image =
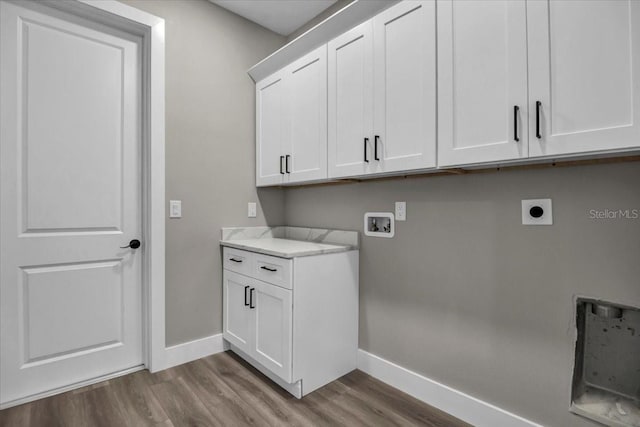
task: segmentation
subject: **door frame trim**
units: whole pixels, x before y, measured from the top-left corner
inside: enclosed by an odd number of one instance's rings
[[[144,243],[142,270],[142,295],[143,365],[152,373],[166,368],[165,322],[165,20],[156,16],[114,0],[39,0],[48,6],[133,34],[142,38],[141,74],[142,78],[142,215]]]

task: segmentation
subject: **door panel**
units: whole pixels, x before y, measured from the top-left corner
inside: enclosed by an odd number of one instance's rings
[[[279,184],[283,182],[283,173],[281,157],[283,155],[285,132],[284,126],[285,120],[285,90],[282,72],[279,72],[256,84],[256,117],[257,121],[256,136],[257,140],[256,151],[256,186],[263,186]]]
[[[328,160],[329,178],[363,175],[368,171],[372,156],[371,145],[373,125],[373,52],[372,22],[368,21],[328,43]],[[365,137],[370,141],[365,147]],[[369,161],[365,163],[365,155]]]
[[[559,0],[553,1],[530,2],[528,11],[530,70],[531,146],[531,157],[615,149],[640,146],[640,23],[640,3],[633,1],[573,1]],[[539,139],[536,133],[536,117],[534,109],[536,101],[541,102]]]
[[[84,350],[110,345],[122,345],[122,319],[120,314],[123,309],[122,298],[123,290],[121,260],[96,263],[86,263],[46,266],[31,268],[22,268],[21,286],[23,297],[21,309],[24,322],[24,363],[26,364],[72,354]],[[69,299],[68,295],[73,295],[73,299]]]
[[[35,2],[10,3],[2,1],[0,5],[0,55],[2,96],[0,102],[0,299],[1,324],[0,401],[4,403],[140,365],[142,361],[142,333],[141,250],[119,249],[134,238],[142,239],[141,212],[140,39],[46,7]]]
[[[224,338],[232,343],[247,353],[251,354],[253,342],[251,337],[253,333],[253,327],[252,323],[253,315],[249,305],[244,305],[249,303],[249,290],[252,285],[247,277],[225,270],[224,273],[223,296],[224,305],[223,332]]]
[[[291,382],[292,327],[292,291],[261,282],[255,281],[255,345],[253,354],[256,360],[287,382]]]
[[[438,4],[438,155],[439,165],[444,166],[498,161],[528,157],[527,130],[527,66],[526,9],[524,0],[496,0],[479,2],[466,0],[440,0]],[[514,105],[519,107],[519,113],[514,116]],[[517,142],[514,133],[516,123],[518,128]]]
[[[122,172],[121,168],[122,144],[122,99],[124,52],[117,46],[109,44],[104,40],[94,40],[85,35],[71,34],[60,28],[46,26],[39,22],[24,21],[22,25],[23,84],[20,98],[24,113],[24,136],[21,140],[21,151],[24,155],[22,173],[25,232],[44,230],[68,231],[73,230],[102,229],[121,230]],[[74,61],[60,61],[59,58],[74,58]],[[59,152],[75,154],[61,156]],[[65,106],[59,108],[62,100]]]
[[[322,179],[327,177],[327,81],[326,45],[318,49],[289,65],[285,73],[286,84],[289,103],[288,110],[288,135],[286,139],[287,145],[283,152],[290,155],[290,173],[285,176],[285,182],[295,182]]]
[[[378,137],[379,160],[372,163],[374,170],[380,169],[385,172],[436,167],[436,41],[435,0],[423,1],[403,2],[377,15],[373,20],[374,36],[375,83],[374,102],[374,132]]]

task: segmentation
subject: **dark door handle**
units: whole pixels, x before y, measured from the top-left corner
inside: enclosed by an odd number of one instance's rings
[[[518,120],[519,106],[515,105],[514,108],[514,140],[517,142],[521,141],[520,140],[518,134],[519,136],[518,129]]]
[[[375,135],[374,140],[374,158],[377,162],[378,161],[380,160],[378,154],[378,147],[379,135]]]
[[[230,261],[238,263],[242,263],[244,261],[242,260],[241,260],[233,258],[229,258]]]
[[[249,297],[249,305],[250,309],[254,309],[255,307],[253,299],[255,288],[251,288],[250,290]]]
[[[285,170],[287,174],[290,174],[289,165],[289,160],[291,156],[290,155],[286,155],[285,158]]]
[[[129,245],[121,247],[119,247],[123,249],[127,248],[136,249],[140,247],[141,246],[141,242],[139,240],[135,239],[134,239],[129,242]]]
[[[367,147],[369,139],[369,138],[364,137],[364,162],[368,163],[369,161],[367,157]]]
[[[273,269],[265,266],[261,266],[261,269],[266,270],[272,272],[276,272],[277,270],[278,269]]]
[[[284,156],[280,156],[280,174],[285,174],[285,172],[283,170],[283,164]]]
[[[540,126],[540,122],[541,116],[540,118],[541,109],[541,105],[542,105],[541,101],[536,101],[536,136],[539,140],[540,139],[542,138],[541,133]]]
[[[251,287],[249,286],[245,286],[244,289],[244,306],[248,306],[250,305],[248,301],[247,300],[248,296],[247,295],[247,290]]]

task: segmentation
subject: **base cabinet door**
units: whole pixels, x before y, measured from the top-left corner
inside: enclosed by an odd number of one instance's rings
[[[437,4],[438,76],[438,166],[445,166],[472,164],[513,160],[528,157],[527,109],[527,52],[526,5],[525,0],[470,1],[454,0],[439,0]]]
[[[436,166],[436,11],[435,0],[401,2],[373,18],[374,61],[374,118],[373,155],[372,164],[374,172],[389,172],[432,168]]]
[[[253,342],[253,315],[250,305],[250,301],[251,279],[241,275],[225,270],[223,274],[223,302],[224,306],[223,327],[223,337],[243,351],[248,353],[252,350]]]
[[[627,149],[640,146],[640,2],[633,0],[595,1],[529,1],[527,11],[529,42],[530,157]]]
[[[254,306],[255,338],[252,354],[256,360],[288,383],[292,381],[292,367],[291,363],[292,353],[292,291],[262,282],[255,281],[253,286],[255,289],[253,297]]]

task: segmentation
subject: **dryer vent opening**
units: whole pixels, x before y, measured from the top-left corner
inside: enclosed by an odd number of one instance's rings
[[[578,299],[576,311],[577,340],[575,350],[575,360],[573,376],[571,411],[578,414],[611,426],[627,426],[640,427],[640,308],[620,305],[596,300]]]

